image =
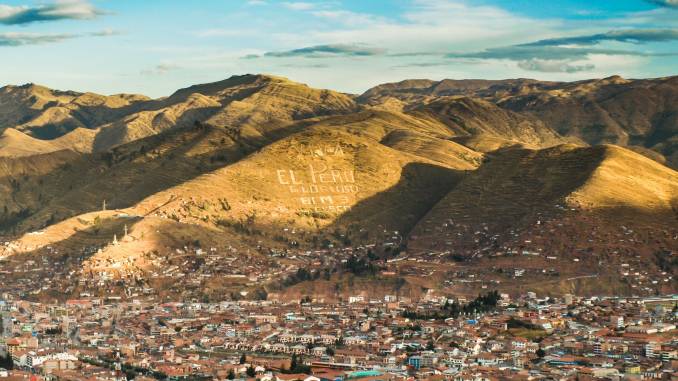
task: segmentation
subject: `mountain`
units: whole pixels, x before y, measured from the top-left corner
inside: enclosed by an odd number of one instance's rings
[[[34,84],[28,84],[21,86],[6,86],[0,89],[0,131],[9,128],[14,128],[24,131],[34,137],[42,139],[53,139],[78,128],[95,128],[100,125],[121,117],[150,99],[144,96],[123,94],[110,96],[104,96],[96,94],[53,90]]]
[[[361,103],[376,104],[382,103],[390,98],[395,98],[407,104],[415,104],[440,97],[453,96],[464,96],[498,101],[504,98],[528,93],[557,86],[558,82],[545,82],[529,79],[487,80],[478,79],[458,80],[446,79],[439,81],[421,79],[417,80],[407,80],[395,83],[389,83],[376,86],[368,90],[357,98]]]
[[[195,86],[179,90],[168,98],[145,105],[142,111],[131,114],[113,123],[101,126],[95,145],[96,151],[102,151],[113,146],[156,134],[164,130],[183,126],[199,121],[210,125],[227,126],[232,129],[232,134],[247,140],[268,139],[268,135],[298,120],[329,115],[350,113],[356,111],[357,107],[351,97],[328,90],[318,90],[278,77],[255,75],[245,75],[218,82]]]
[[[678,77],[631,80],[615,76],[609,78],[570,82],[544,82],[526,79],[489,81],[485,80],[445,80],[441,81],[413,80],[376,86],[357,98],[361,103],[373,105],[392,105],[396,103],[406,109],[417,108],[424,104],[439,102],[446,97],[467,97],[484,100],[504,109],[517,113],[524,117],[539,121],[549,129],[564,137],[579,140],[592,145],[609,143],[627,147],[674,168],[678,167],[677,139],[678,91]]]
[[[507,148],[493,152],[473,176],[468,176],[437,204],[415,230],[413,234],[425,236],[424,232],[434,233],[434,227],[449,219],[458,223],[488,226],[490,231],[499,229],[502,233],[535,223],[548,211],[557,216],[560,209],[575,210],[579,213],[624,219],[634,216],[630,224],[645,223],[643,216],[654,222],[670,224],[675,222],[678,205],[678,173],[653,161],[631,151],[615,146],[580,147],[571,145],[562,145],[553,148],[538,150],[519,148]],[[428,243],[440,244],[434,240],[423,240]]]
[[[516,113],[501,108],[492,103],[480,99],[464,98],[449,98],[445,97],[434,100],[410,110],[410,114],[423,119],[436,119],[444,124],[453,131],[455,137],[469,137],[494,138],[501,139],[514,144],[525,145],[531,147],[546,147],[564,143],[568,141],[555,132],[538,119]]]
[[[610,143],[624,146],[649,148],[665,156],[667,163],[675,168],[678,164],[678,154],[676,150],[678,139],[678,77],[672,77],[649,80],[626,80],[620,77],[611,77],[605,79],[565,84],[557,89],[510,98],[502,101],[501,106],[515,111],[527,113],[535,116],[563,135],[576,136],[590,144]]]
[[[0,259],[8,282],[0,290],[35,299],[67,298],[84,294],[149,295],[168,300],[241,298],[272,292],[297,298],[311,293],[330,298],[349,295],[358,287],[417,296],[429,288],[452,294],[475,295],[478,287],[497,288],[509,292],[650,294],[677,290],[678,172],[662,164],[677,124],[671,119],[673,79],[631,81],[615,78],[568,83],[527,80],[409,81],[379,86],[360,96],[312,88],[280,77],[245,74],[217,82],[188,87],[162,99],[122,95],[108,97],[85,93],[57,91],[34,85],[2,88],[0,151]],[[599,146],[580,126],[592,113],[591,102],[619,120],[648,121],[632,128],[647,141],[621,140]],[[570,125],[552,102],[572,109]],[[609,131],[630,131],[629,126],[609,122]],[[366,268],[347,267],[347,263],[370,263]],[[643,101],[633,100],[641,91],[647,92]],[[348,261],[352,256],[368,262]]]

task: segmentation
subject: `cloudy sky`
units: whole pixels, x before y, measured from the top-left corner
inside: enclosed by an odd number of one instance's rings
[[[359,93],[376,84],[410,78],[502,78],[525,77],[554,80],[573,80],[618,74],[631,78],[678,75],[678,0],[331,0],[327,1],[219,0],[182,1],[177,0],[0,0],[0,85],[34,82],[55,88],[105,93],[132,92],[163,96],[188,85],[224,79],[234,74],[265,73],[280,75],[314,86]]]

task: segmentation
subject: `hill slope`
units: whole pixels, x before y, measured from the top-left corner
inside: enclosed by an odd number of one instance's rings
[[[429,212],[413,230],[408,251],[415,255],[440,255],[468,264],[481,277],[490,278],[498,266],[508,266],[509,271],[515,268],[559,269],[557,273],[574,278],[586,274],[609,274],[614,279],[601,280],[600,286],[610,292],[632,292],[624,287],[624,278],[614,272],[630,260],[658,278],[665,269],[659,264],[671,257],[670,251],[676,248],[678,209],[678,173],[636,153],[614,146],[579,147],[559,146],[539,151],[512,148],[495,152],[478,171],[466,177]],[[564,293],[570,291],[571,284],[560,284]],[[516,279],[503,279],[517,288]],[[594,288],[581,289],[577,292],[590,292],[596,288],[590,283]],[[493,266],[490,271],[482,266]],[[670,289],[676,286],[663,284]],[[535,287],[536,278],[530,284]]]
[[[678,167],[677,155],[678,129],[678,108],[676,100],[678,95],[678,77],[636,80],[629,80],[614,76],[609,78],[572,82],[546,82],[524,79],[493,81],[473,80],[445,80],[441,81],[413,80],[381,85],[367,91],[358,98],[362,103],[374,105],[390,104],[395,99],[407,109],[419,107],[423,104],[430,103],[449,96],[479,98],[532,119],[540,120],[543,125],[563,136],[575,138],[592,145],[610,143],[629,147],[673,168]]]
[[[351,256],[368,259],[372,266],[349,276],[363,277],[358,284],[386,292],[402,290],[415,297],[427,288],[450,294],[476,295],[478,286],[516,292],[651,294],[677,290],[678,222],[678,173],[660,163],[666,157],[670,163],[676,120],[672,119],[674,78],[631,81],[615,78],[568,83],[526,80],[488,81],[410,81],[378,87],[359,97],[313,88],[278,77],[247,75],[181,89],[162,100],[123,95],[106,97],[88,93],[60,92],[36,86],[4,87],[0,95],[0,221],[2,274],[10,279],[1,289],[37,299],[65,298],[85,292],[93,294],[148,295],[172,299],[234,299],[273,291],[297,296],[316,291],[335,298],[337,289],[350,294],[345,265]],[[628,147],[596,144],[592,130]],[[604,119],[605,126],[591,130],[585,124]],[[316,279],[296,276],[304,268]]]

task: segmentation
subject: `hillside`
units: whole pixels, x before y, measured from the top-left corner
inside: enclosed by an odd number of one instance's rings
[[[21,86],[6,86],[0,89],[0,131],[9,128],[15,128],[40,139],[54,139],[78,128],[84,128],[93,129],[127,114],[150,99],[144,96],[123,94],[109,96],[105,96],[92,93],[80,93],[72,91],[60,91],[33,84],[29,84]]]
[[[471,176],[466,177],[429,212],[413,230],[408,250],[412,254],[425,256],[438,253],[466,264],[483,274],[482,270],[475,267],[495,256],[498,263],[510,261],[510,268],[553,268],[572,277],[583,274],[613,273],[626,261],[632,261],[654,274],[662,273],[655,256],[667,249],[675,251],[676,223],[678,215],[678,173],[631,151],[613,146],[580,147],[572,146],[559,146],[539,151],[511,148],[497,151]],[[608,291],[625,292],[618,277],[599,287],[611,287]]]
[[[205,124],[228,127],[233,138],[248,141],[264,140],[271,139],[268,135],[299,120],[323,116],[348,113],[358,110],[351,97],[327,90],[318,90],[278,77],[258,75],[245,75],[218,82],[194,86],[179,90],[168,98],[145,104],[142,111],[129,115],[113,123],[101,126],[95,142],[95,150],[103,151],[111,147],[152,135],[168,129],[190,125],[197,121]]]
[[[524,116],[501,108],[492,103],[479,99],[473,99],[465,97],[459,98],[450,98],[444,97],[432,101],[423,105],[412,108],[409,113],[421,119],[435,119],[448,126],[456,137],[484,137],[501,139],[530,147],[546,147],[561,144],[567,141],[545,125],[539,119]]]
[[[524,218],[536,219],[536,212],[551,209],[558,205],[587,212],[603,214],[650,215],[659,223],[664,218],[668,224],[675,218],[675,210],[678,206],[678,173],[638,154],[615,146],[580,147],[564,145],[542,150],[511,148],[495,151],[473,175],[467,177],[434,208],[426,218],[433,225],[438,220],[450,219],[494,226],[503,229],[519,227]],[[432,230],[423,223],[416,231]]]
[[[265,75],[246,75],[181,89],[166,98],[63,92],[33,85],[1,88],[0,154],[0,260],[24,295],[36,299],[63,298],[84,293],[147,294],[162,298],[233,299],[268,291],[292,295],[314,292],[330,297],[351,292],[350,284],[412,295],[432,289],[451,294],[475,295],[478,287],[518,292],[650,294],[676,291],[675,259],[678,254],[678,173],[669,167],[676,123],[672,116],[674,79],[626,80],[619,78],[563,83],[528,80],[408,81],[380,86],[357,97]],[[599,116],[608,115],[598,133],[619,137],[604,146],[582,127]],[[368,269],[345,269],[351,256],[370,259]],[[307,269],[315,278],[297,277],[298,269]],[[630,276],[628,268],[643,269]]]
[[[282,233],[283,228],[294,228],[313,233],[327,228],[341,217],[340,228],[345,229],[367,218],[373,220],[365,229],[376,230],[387,225],[391,230],[409,229],[423,213],[458,176],[461,170],[476,168],[479,156],[460,146],[456,147],[459,152],[467,154],[467,159],[447,150],[445,146],[430,148],[439,151],[440,158],[436,161],[424,157],[425,152],[410,148],[413,144],[405,138],[401,143],[401,150],[390,148],[372,137],[353,135],[353,122],[337,126],[329,122],[311,126],[276,142],[234,164],[207,174],[156,195],[137,206],[144,212],[168,199],[173,199],[156,212],[179,221],[207,222],[211,225],[237,226],[246,223],[246,229]],[[360,122],[373,128],[384,127],[379,118],[369,118]]]
[[[62,136],[52,140],[43,140],[34,138],[20,131],[10,128],[3,131],[0,135],[0,156],[5,157],[18,157],[29,156],[48,153],[64,150],[71,150],[77,152],[87,153],[92,151],[95,135],[94,131],[82,128],[78,128]]]
[[[678,164],[676,151],[678,112],[678,77],[663,78],[651,80],[628,80],[618,77],[605,78],[607,79],[579,82],[564,85],[553,90],[511,98],[501,102],[501,106],[515,111],[532,114],[563,135],[576,136],[591,144],[609,143],[625,146],[638,146],[652,149],[666,157],[668,163],[675,168]]]
[[[358,100],[362,103],[376,105],[384,102],[393,97],[406,104],[416,104],[440,97],[453,96],[462,96],[478,98],[496,101],[513,96],[526,94],[558,86],[558,82],[545,82],[529,79],[490,80],[474,79],[460,80],[446,79],[439,81],[421,79],[417,80],[407,80],[395,83],[389,83],[375,86],[359,96]]]
[[[526,79],[492,81],[480,80],[445,80],[441,81],[411,80],[374,87],[357,98],[360,102],[381,107],[397,104],[406,109],[417,108],[424,104],[438,102],[448,96],[479,98],[533,120],[538,120],[546,127],[567,138],[572,138],[592,145],[609,143],[627,147],[674,168],[678,167],[676,127],[678,111],[676,99],[678,92],[678,77],[634,80],[614,76],[609,78],[572,82],[544,82]]]

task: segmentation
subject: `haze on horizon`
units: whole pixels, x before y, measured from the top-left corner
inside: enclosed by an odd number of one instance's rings
[[[529,0],[374,0],[287,1],[267,0],[206,0],[197,5],[182,1],[82,0],[0,0],[0,85],[34,82],[54,88],[105,93],[135,92],[157,97],[167,95],[176,89],[197,83],[221,80],[234,74],[267,73],[284,76],[314,86],[359,93],[376,84],[411,78],[483,78],[490,79],[524,77],[546,80],[573,80],[614,75],[635,78],[674,75],[678,62],[678,2],[674,0],[629,0],[590,2],[579,0],[565,0],[536,6]]]

